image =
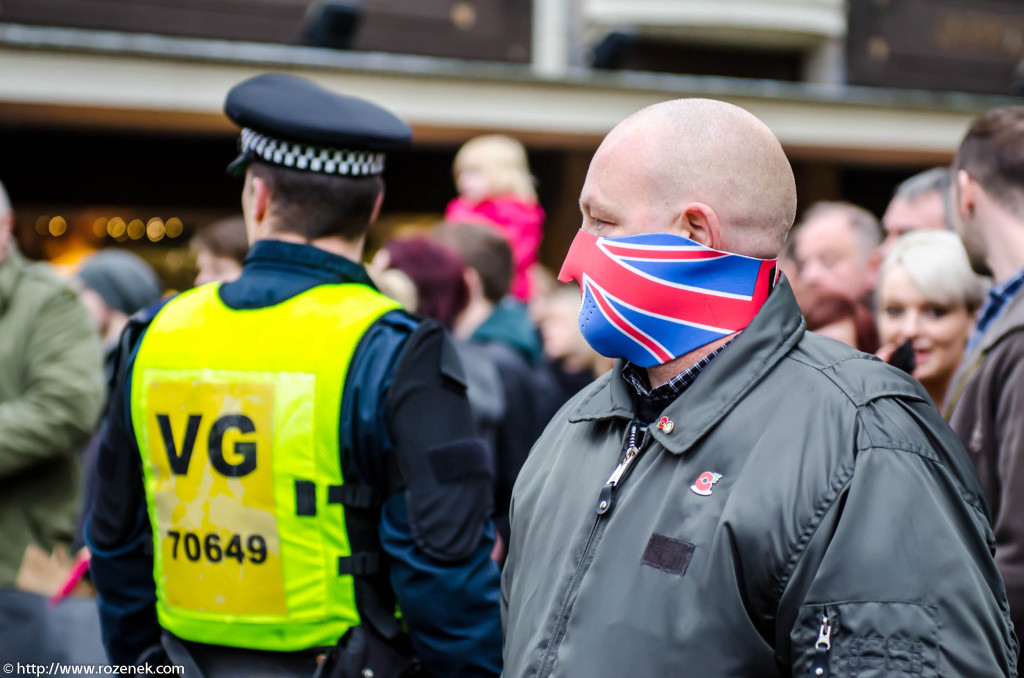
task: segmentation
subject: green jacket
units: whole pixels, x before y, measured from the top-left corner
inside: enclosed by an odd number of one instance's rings
[[[92,321],[74,291],[45,264],[27,262],[12,245],[0,266],[0,546],[0,587],[12,586],[26,546],[32,542],[49,551],[59,542],[70,542],[79,508],[81,475],[77,453],[94,429],[106,395],[99,340]]]
[[[992,555],[994,543],[978,483],[962,446],[916,382],[880,361],[828,339],[807,332],[788,282],[780,282],[755,319],[662,414],[666,424],[636,431],[637,455],[614,487],[606,484],[625,452],[636,418],[620,365],[566,404],[534,447],[514,488],[509,556],[503,575],[505,678],[658,676],[745,677],[1016,676],[1017,643],[1011,632],[1005,592]]]

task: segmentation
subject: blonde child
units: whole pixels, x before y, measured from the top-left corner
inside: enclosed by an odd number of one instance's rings
[[[511,245],[515,268],[510,294],[523,301],[528,301],[532,293],[528,271],[537,264],[537,252],[542,236],[544,213],[537,201],[533,178],[530,174],[525,149],[517,140],[502,135],[486,135],[471,139],[460,148],[454,160],[453,172],[459,196],[450,202],[446,209],[445,220],[454,223],[481,223],[495,227],[505,235]]]

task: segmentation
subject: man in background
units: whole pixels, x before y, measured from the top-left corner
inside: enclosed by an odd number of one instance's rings
[[[996,542],[996,561],[1006,585],[1011,612],[1018,634],[1024,627],[1024,416],[1024,170],[1024,107],[1008,107],[990,110],[973,121],[959,149],[953,165],[954,222],[975,272],[992,275],[995,283],[978,315],[977,327],[968,342],[966,355],[953,377],[944,412],[969,453],[980,478],[991,511]]]
[[[935,167],[910,177],[898,185],[882,219],[885,238],[877,250],[876,259],[880,262],[903,234],[916,230],[925,230],[952,229],[950,198],[950,182],[951,170],[947,167]]]
[[[163,286],[153,269],[138,255],[123,250],[109,249],[89,255],[83,262],[76,274],[80,297],[88,310],[100,334],[105,361],[109,362],[121,333],[133,314],[160,300]]]
[[[817,294],[837,293],[855,300],[865,300],[873,292],[877,274],[877,262],[873,262],[872,253],[881,241],[881,230],[877,219],[865,209],[846,202],[819,202],[810,207],[794,230],[791,238],[793,242],[793,256],[797,269],[800,288],[797,292],[803,306],[804,298],[812,298]]]
[[[70,546],[80,502],[81,472],[76,453],[92,432],[104,401],[105,391],[99,342],[89,315],[70,285],[55,274],[46,263],[29,263],[18,250],[12,235],[14,216],[6,193],[0,184],[0,545],[0,656],[8,661],[38,647],[38,629],[32,625],[41,609],[40,599],[14,590],[25,549],[33,546],[48,554],[60,545]]]

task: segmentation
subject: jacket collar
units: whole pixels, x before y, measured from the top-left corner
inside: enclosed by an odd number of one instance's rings
[[[313,246],[269,239],[254,242],[244,261],[243,275],[254,270],[287,271],[315,278],[319,283],[347,283],[351,282],[374,286],[364,267],[358,263]]]
[[[1022,288],[1008,301],[1006,307],[994,321],[984,334],[976,350],[986,354],[996,343],[1008,334],[1024,327],[1024,288]]]
[[[663,415],[675,423],[670,435],[652,426],[650,431],[659,444],[677,455],[686,452],[720,421],[801,339],[806,327],[789,282],[783,276],[764,305],[749,326],[738,335],[721,354],[707,366],[695,382],[663,411]],[[634,411],[627,385],[620,375],[624,363],[620,359],[609,376],[586,395],[569,417],[570,422],[606,419],[615,417],[633,419]]]

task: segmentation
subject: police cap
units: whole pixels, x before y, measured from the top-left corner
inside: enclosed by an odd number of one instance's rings
[[[360,177],[381,175],[384,168],[385,152],[407,147],[411,139],[411,128],[392,113],[368,101],[330,91],[307,79],[281,74],[264,74],[239,83],[230,90],[225,101],[225,114],[242,128],[239,157],[227,168],[232,174],[242,174],[250,161],[256,160],[268,164],[303,171],[343,176]]]

